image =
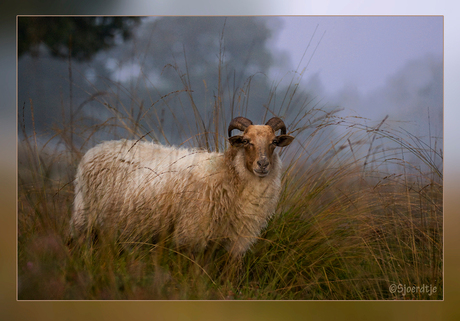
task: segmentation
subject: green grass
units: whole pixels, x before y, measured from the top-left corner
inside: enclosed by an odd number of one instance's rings
[[[89,145],[93,134],[104,129],[116,138],[128,134],[138,139],[163,139],[168,142],[161,120],[165,110],[174,117],[181,110],[155,101],[149,109],[119,106],[102,95],[95,97],[113,116],[104,122],[80,128],[77,118],[72,127],[72,136],[64,129],[54,129],[56,137],[60,137],[66,148],[51,150],[49,146],[40,145],[35,128],[26,129],[20,118],[19,129],[23,135],[18,144],[18,299],[178,300],[187,299],[225,300],[438,300],[443,299],[443,242],[442,171],[437,164],[442,160],[442,153],[407,133],[397,131],[383,121],[372,127],[365,126],[363,120],[357,117],[339,117],[337,112],[326,111],[305,100],[295,116],[292,112],[299,82],[292,81],[278,110],[274,106],[276,99],[273,93],[268,99],[268,107],[260,111],[268,119],[273,114],[291,119],[287,129],[296,137],[296,143],[281,153],[284,160],[283,190],[276,215],[260,236],[259,240],[240,262],[232,262],[222,248],[211,249],[205,253],[189,253],[166,240],[156,244],[120,244],[113,240],[100,238],[97,243],[69,244],[69,223],[74,195],[73,182],[76,166],[84,151],[76,147],[73,140],[79,137]],[[219,81],[218,96],[215,100],[211,125],[207,128],[196,106],[185,73],[178,72],[185,87],[164,96],[186,95],[196,117],[185,125],[189,133],[183,133],[185,145],[201,146],[213,150],[225,150],[225,134],[229,121],[225,116],[226,92]],[[233,93],[234,114],[244,114],[248,107],[243,95],[249,91],[249,80],[244,87]],[[436,287],[436,293],[391,293],[389,289],[392,284],[408,287],[421,286]],[[33,100],[29,107],[33,117]],[[29,112],[25,105],[20,113]]]

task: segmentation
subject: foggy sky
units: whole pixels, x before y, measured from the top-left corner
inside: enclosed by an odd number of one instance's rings
[[[378,122],[388,115],[388,120],[393,122],[394,126],[402,128],[417,136],[426,138],[430,135],[437,138],[439,146],[442,146],[443,126],[443,41],[443,16],[364,17],[349,16],[345,17],[311,17],[281,17],[282,25],[270,43],[276,49],[286,51],[290,59],[289,68],[303,73],[303,85],[317,94],[328,106],[337,106],[344,109],[342,115],[356,115]],[[272,68],[270,76],[275,77],[283,74],[283,70]]]
[[[311,44],[306,53],[302,66],[311,58],[306,73],[320,73],[320,78],[327,92],[334,93],[346,87],[354,86],[362,93],[384,85],[388,77],[404,66],[408,61],[424,57],[429,54],[440,56],[443,54],[443,17],[439,16],[366,17],[362,16],[335,17],[337,16],[321,17],[309,16],[311,17],[282,17],[283,27],[272,43],[276,48],[287,50],[291,59],[291,68],[297,67],[311,39]]]

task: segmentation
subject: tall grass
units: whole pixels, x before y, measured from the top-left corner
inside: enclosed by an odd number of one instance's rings
[[[283,95],[275,85],[265,107],[260,112],[266,119],[273,114],[285,118],[291,134],[296,136],[296,143],[281,153],[284,161],[283,190],[276,215],[258,241],[239,264],[229,263],[224,249],[216,248],[201,254],[192,254],[177,248],[170,242],[132,244],[128,246],[104,239],[76,246],[69,243],[69,223],[74,195],[73,179],[78,162],[85,150],[93,144],[97,133],[105,132],[106,137],[120,138],[126,136],[169,143],[164,121],[165,112],[177,121],[177,116],[184,108],[192,108],[195,117],[186,124],[176,123],[184,146],[197,146],[218,151],[226,149],[225,132],[231,117],[245,115],[250,107],[247,98],[251,84],[251,78],[240,88],[231,88],[224,80],[224,54],[221,46],[218,88],[210,120],[197,108],[188,74],[175,65],[168,66],[178,75],[183,87],[166,94],[146,107],[132,96],[132,106],[125,106],[119,96],[120,91],[128,91],[119,84],[113,84],[111,95],[105,95],[98,91],[90,96],[90,100],[98,101],[109,115],[106,120],[87,125],[74,115],[72,125],[54,129],[54,140],[59,139],[60,144],[44,143],[35,130],[33,100],[19,110],[19,129],[22,133],[18,146],[18,299],[157,299],[356,300],[443,299],[443,264],[442,151],[403,131],[394,128],[384,120],[369,127],[360,117],[341,117],[338,110],[325,110],[308,99],[296,101],[299,82],[295,77]],[[25,112],[32,115],[32,128],[26,128],[23,119]],[[179,105],[173,106],[168,99],[180,96]],[[276,100],[277,93],[283,97],[282,102]],[[391,292],[391,285],[400,286]]]

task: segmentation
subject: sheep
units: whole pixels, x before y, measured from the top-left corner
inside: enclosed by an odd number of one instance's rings
[[[254,125],[248,118],[238,117],[229,122],[228,133],[230,146],[224,153],[208,152],[203,150],[168,147],[150,142],[123,140],[103,142],[89,150],[83,157],[78,167],[75,180],[75,199],[71,222],[71,234],[73,238],[80,237],[94,229],[116,232],[117,240],[145,242],[157,240],[161,237],[171,237],[177,246],[184,246],[195,251],[203,251],[213,243],[223,245],[232,257],[242,257],[256,240],[275,212],[281,189],[281,161],[274,148],[288,146],[295,138],[286,134],[286,126],[280,118],[274,117],[264,125]],[[241,135],[230,135],[233,129],[243,131]],[[281,135],[274,135],[280,129]]]

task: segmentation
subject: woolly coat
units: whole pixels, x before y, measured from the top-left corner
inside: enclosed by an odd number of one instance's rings
[[[281,188],[281,163],[277,153],[273,154],[272,169],[266,177],[261,178],[248,171],[244,165],[244,149],[231,147],[224,153],[211,153],[197,149],[184,149],[164,146],[148,142],[122,140],[105,142],[89,150],[82,159],[77,170],[75,182],[75,200],[71,223],[71,232],[74,238],[95,229],[114,232],[120,241],[137,241],[146,242],[172,236],[175,243],[180,246],[185,246],[197,251],[202,251],[212,242],[216,242],[224,246],[233,256],[239,256],[245,253],[255,241],[275,211]]]

